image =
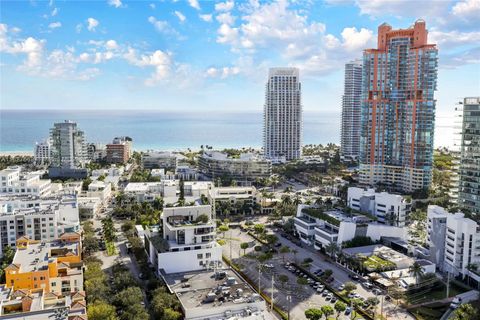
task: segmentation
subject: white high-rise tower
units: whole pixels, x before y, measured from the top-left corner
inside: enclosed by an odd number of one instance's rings
[[[266,92],[264,110],[264,151],[265,157],[275,161],[287,161],[301,158],[302,136],[302,126],[301,84],[299,80],[299,70],[296,68],[270,68],[268,79],[266,86]]]
[[[361,106],[362,84],[362,60],[356,60],[346,64],[345,67],[344,94],[342,99],[341,149],[340,154],[343,161],[354,161],[358,160],[360,149],[361,119]]]
[[[51,152],[51,163],[53,167],[72,168],[82,167],[87,158],[85,139],[84,132],[78,129],[76,123],[71,121],[66,120],[65,122],[55,123],[53,128],[50,130]]]

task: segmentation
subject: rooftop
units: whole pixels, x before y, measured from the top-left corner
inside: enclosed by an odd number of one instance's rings
[[[403,254],[383,245],[370,245],[368,246],[356,247],[352,248],[342,249],[343,253],[349,256],[354,256],[360,254],[368,257],[374,255],[375,255],[383,259],[397,264],[398,263],[407,260],[412,260],[412,265],[415,260]]]
[[[243,161],[243,162],[254,161],[269,161],[262,156],[258,154],[252,153],[242,153],[237,157],[230,157],[227,153],[216,151],[210,151],[208,152],[204,152],[201,157],[206,158],[208,158],[214,160],[224,160],[240,162]]]
[[[17,248],[12,264],[14,264],[20,267],[19,273],[22,273],[40,270],[45,270],[48,266],[49,261],[51,262],[53,258],[60,256],[65,256],[70,254],[79,255],[78,249],[78,243],[65,243],[58,241],[54,242],[30,243],[25,249]]]
[[[206,271],[170,274],[163,277],[172,292],[176,294],[185,310],[194,309],[212,309],[219,306],[226,308],[238,309],[240,304],[244,304],[244,307],[252,306],[252,311],[256,311],[257,307],[255,303],[264,303],[263,299],[245,282],[235,273],[232,270],[227,269],[223,270],[217,270],[217,274],[213,271]]]

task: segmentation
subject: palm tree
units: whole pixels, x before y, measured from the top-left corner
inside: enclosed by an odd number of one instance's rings
[[[288,205],[292,204],[292,200],[290,196],[288,195],[283,195],[282,198],[282,204],[284,205]]]
[[[293,204],[297,207],[298,205],[302,204],[302,200],[299,195],[296,195],[293,200]]]
[[[296,263],[296,254],[299,252],[295,249],[292,249],[291,252],[292,252],[294,256],[294,260]]]
[[[321,198],[323,197],[319,197],[315,200],[314,204],[318,206],[322,206],[324,203],[323,199]]]
[[[414,262],[414,264],[409,267],[409,273],[416,278],[416,285],[420,284],[419,283],[418,279],[422,277],[424,274],[423,268],[422,267],[418,262]]]
[[[327,253],[329,253],[330,256],[333,260],[334,256],[336,261],[336,254],[339,250],[337,243],[331,242],[325,249]]]

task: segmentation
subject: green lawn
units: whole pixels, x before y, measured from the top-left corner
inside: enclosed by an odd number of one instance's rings
[[[384,260],[378,256],[372,255],[364,262],[365,267],[369,270],[373,271],[378,270],[385,270],[392,267],[395,267],[395,264],[389,261]]]

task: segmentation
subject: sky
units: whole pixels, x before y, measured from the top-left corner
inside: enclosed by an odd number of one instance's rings
[[[304,110],[340,113],[344,63],[362,56],[362,49],[376,47],[377,26],[386,21],[395,29],[407,28],[420,18],[426,20],[430,43],[437,43],[439,50],[438,90],[436,94],[438,115],[449,115],[455,103],[465,96],[480,95],[480,0],[444,1],[351,0],[305,1],[231,1],[167,0],[135,1],[113,0],[83,1],[0,1],[0,105],[2,109],[145,109],[182,112],[225,112],[262,111],[268,67],[294,66],[300,69]]]

